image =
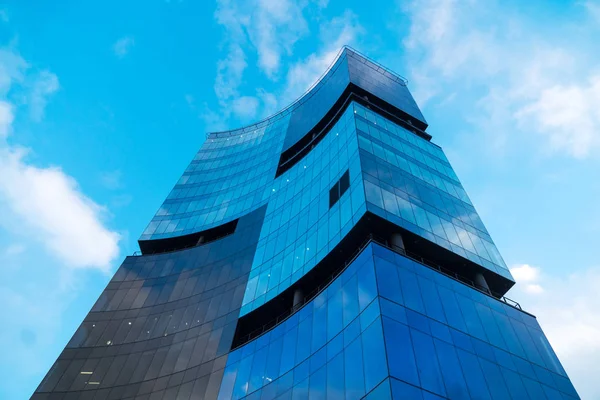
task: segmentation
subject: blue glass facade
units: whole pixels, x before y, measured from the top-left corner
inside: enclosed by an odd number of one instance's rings
[[[241,129],[210,134],[140,238],[141,256],[128,256],[34,394],[35,400],[287,399],[575,399],[579,398],[535,318],[502,296],[515,282],[441,148],[431,142],[426,122],[408,90],[404,79],[346,47],[323,77],[299,100],[271,118]]]
[[[324,139],[317,144],[300,163],[280,176],[266,192],[270,197],[265,218],[242,306],[242,315],[257,308],[280,293],[303,276],[328,254],[340,241],[366,211],[366,206],[355,125],[352,107],[349,107]],[[329,206],[329,190],[345,171],[349,171],[350,187],[333,207]]]
[[[512,281],[512,276],[463,188],[441,148],[415,135],[363,106],[355,105],[355,111],[361,161],[364,173],[365,187],[369,211],[388,219],[396,224]]]
[[[341,275],[316,297],[284,322],[256,339],[233,351],[229,356],[218,399],[300,399],[309,398],[358,399],[368,396],[377,399],[574,399],[578,396],[534,317],[406,257],[371,242]]]
[[[324,76],[308,93],[287,109],[262,122],[241,129],[225,132],[210,134],[201,148],[140,238],[146,240],[161,239],[205,230],[236,218],[265,204],[268,200],[279,156],[310,131],[328,113],[350,83],[363,85],[375,95],[383,98],[412,117],[416,123],[425,124],[423,117],[402,79],[390,73],[348,49],[344,51]]]

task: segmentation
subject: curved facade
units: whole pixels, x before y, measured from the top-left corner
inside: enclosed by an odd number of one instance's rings
[[[128,256],[35,393],[33,399],[311,399],[407,398],[424,399],[544,399],[579,398],[534,317],[502,297],[515,282],[441,148],[432,143],[425,120],[407,89],[405,80],[346,47],[323,77],[299,100],[273,117],[242,129],[210,134],[140,238],[141,256]]]
[[[205,143],[194,158],[140,238],[140,240],[152,240],[184,235],[205,230],[232,220],[257,208],[269,201],[280,154],[288,149],[313,130],[332,108],[350,84],[357,85],[395,106],[413,120],[416,126],[426,127],[425,121],[408,90],[404,80],[360,56],[350,49],[345,49],[317,84],[302,97],[285,110],[259,123],[240,129],[225,132],[209,134]]]
[[[335,281],[285,322],[232,352],[228,358],[218,399],[307,399],[317,398],[340,399],[464,399],[574,399],[578,396],[534,317],[428,268],[417,262],[371,242]]]

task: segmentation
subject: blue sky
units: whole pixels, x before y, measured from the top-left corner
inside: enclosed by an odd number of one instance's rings
[[[0,399],[28,399],[124,257],[137,249],[136,240],[209,131],[237,127],[272,113],[297,97],[324,71],[342,45],[348,44],[408,78],[409,86],[429,122],[434,141],[443,146],[519,284],[508,295],[536,315],[583,398],[599,398],[600,354],[600,261],[599,161],[600,151],[600,2],[520,1],[467,0],[415,1],[262,0],[230,1],[149,0],[142,2],[36,2],[6,1],[0,10],[0,305],[0,342],[4,344],[0,362]]]

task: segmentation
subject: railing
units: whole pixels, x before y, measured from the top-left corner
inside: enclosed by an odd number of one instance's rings
[[[350,46],[346,45],[343,48],[347,49],[350,56],[358,55],[360,57],[356,58],[356,59],[363,64],[367,65],[370,69],[372,67],[367,63],[370,63],[377,67],[377,71],[382,73],[389,78],[405,86],[408,84],[408,79],[402,76],[388,68],[382,65],[370,58],[366,56]]]
[[[523,311],[519,303],[500,294],[492,291],[488,288],[478,284],[472,280],[460,275],[457,273],[440,266],[439,265],[411,252],[404,251],[405,256],[431,269],[433,269],[445,275],[469,286],[485,294],[503,302],[512,307]],[[377,243],[393,251],[401,253],[403,252],[388,246],[387,243],[382,243],[375,241]]]
[[[367,239],[358,248],[347,261],[331,275],[320,285],[308,295],[303,298],[302,301],[254,331],[237,340],[234,349],[238,348],[268,331],[272,329],[287,319],[306,304],[314,299],[322,292],[338,277],[342,274],[345,270],[360,254],[369,244],[375,243],[392,251],[400,254],[466,285],[508,305],[513,308],[523,311],[519,303],[504,296],[495,293],[471,280],[413,253],[390,247],[387,241],[370,234]]]

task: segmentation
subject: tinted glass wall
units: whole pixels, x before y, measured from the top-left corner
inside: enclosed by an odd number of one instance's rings
[[[361,171],[353,108],[349,106],[326,136],[301,161],[276,179],[268,190],[269,199],[267,210],[242,307],[242,315],[255,309],[276,296],[307,273],[339,243],[366,211],[363,181]],[[334,204],[330,206],[330,191],[347,171],[351,185]]]
[[[286,321],[260,337],[233,351],[229,356],[218,399],[304,399],[308,398],[337,399],[384,398],[407,399],[578,399],[577,395],[561,365],[534,317],[406,257],[376,244],[370,244],[330,286]]]
[[[178,236],[205,230],[232,220],[267,203],[280,154],[296,143],[324,118],[350,84],[363,85],[365,89],[389,102],[426,127],[425,121],[403,79],[349,49],[344,49],[328,71],[314,87],[290,107],[262,122],[240,129],[210,135],[141,236],[140,240],[151,240]]]
[[[216,397],[234,334],[241,304],[265,211],[264,207],[241,218],[234,234],[217,241],[190,249],[168,253],[127,258],[112,279],[88,315],[38,388],[32,399],[195,399]]]
[[[354,104],[361,162],[364,176],[368,210],[479,265],[512,281],[512,276],[441,148],[413,134],[407,130],[376,113],[358,104]]]

